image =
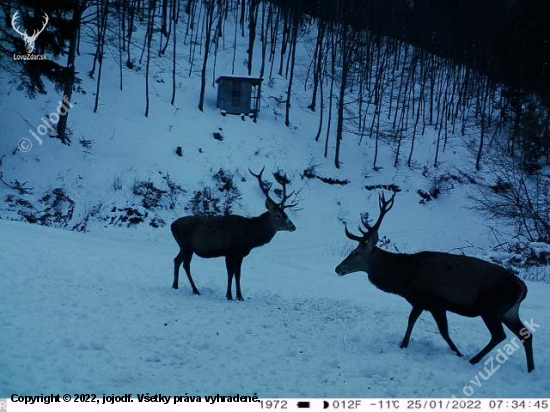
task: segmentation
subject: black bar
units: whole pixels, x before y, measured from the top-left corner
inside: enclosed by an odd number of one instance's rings
[[[297,405],[298,408],[310,408],[310,402],[304,401],[300,401],[302,402],[298,402]]]

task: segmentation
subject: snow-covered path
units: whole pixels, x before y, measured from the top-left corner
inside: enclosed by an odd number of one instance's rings
[[[166,244],[133,240],[125,242],[0,220],[0,254],[2,273],[0,277],[0,332],[3,350],[0,359],[0,395],[54,393],[102,393],[231,394],[238,393],[263,397],[433,397],[463,396],[461,389],[483,369],[453,355],[439,335],[432,319],[424,314],[415,329],[409,350],[398,349],[409,309],[404,300],[379,292],[359,274],[341,278],[331,272],[339,257],[315,253],[311,248],[304,248],[299,257],[291,258],[287,250],[300,247],[281,239],[253,252],[243,265],[243,290],[247,302],[227,302],[224,297],[225,278],[223,261],[194,259],[192,269],[202,296],[193,296],[184,277],[178,291],[171,289],[171,266],[175,249],[167,235]],[[530,375],[526,374],[524,351],[518,351],[480,388],[475,387],[475,397],[547,397],[550,380],[548,373],[550,326],[549,286],[530,283],[529,297],[522,307],[522,317],[541,325],[534,336],[536,371]],[[466,356],[474,354],[490,338],[481,322],[450,315],[450,333]]]

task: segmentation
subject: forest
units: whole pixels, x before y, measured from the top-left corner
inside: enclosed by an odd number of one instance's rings
[[[295,85],[294,72],[299,39],[311,30],[317,30],[314,53],[308,67],[305,88],[311,93],[309,109],[318,113],[319,121],[314,140],[324,142],[324,157],[332,157],[335,169],[341,166],[340,151],[344,133],[376,141],[369,160],[375,170],[378,166],[379,139],[389,139],[395,153],[394,165],[406,164],[410,167],[415,157],[416,140],[424,136],[427,126],[438,131],[433,165],[437,167],[441,150],[445,150],[450,136],[458,133],[464,136],[475,127],[475,166],[478,171],[484,164],[495,172],[496,185],[507,190],[492,190],[480,199],[480,207],[500,218],[512,219],[531,240],[550,241],[548,167],[550,163],[550,33],[550,4],[543,0],[492,0],[481,3],[473,0],[381,0],[285,1],[239,0],[66,1],[45,3],[35,0],[1,1],[7,22],[11,8],[34,9],[37,13],[24,15],[23,27],[39,27],[44,12],[50,16],[49,31],[36,40],[37,53],[67,57],[41,62],[27,62],[22,69],[4,61],[3,66],[9,70],[22,70],[22,85],[31,97],[45,92],[44,79],[54,82],[56,88],[70,99],[83,75],[96,78],[95,111],[100,107],[103,58],[118,59],[121,91],[123,87],[124,67],[131,69],[137,61],[145,65],[145,117],[149,114],[150,61],[172,50],[172,94],[166,97],[175,105],[177,54],[185,47],[189,61],[189,74],[200,69],[201,89],[197,97],[198,107],[202,112],[207,84],[215,81],[218,49],[233,47],[233,73],[235,66],[238,37],[247,38],[247,74],[270,80],[276,75],[286,78],[285,125],[290,126]],[[92,29],[95,52],[91,68],[80,67],[78,59],[84,26]],[[2,29],[1,52],[7,56],[23,51],[24,44],[6,24]],[[67,145],[71,140],[67,130],[68,116],[63,116],[57,126],[57,138]],[[137,25],[147,30],[142,40],[133,38]],[[225,29],[229,19],[235,23],[233,33]],[[177,36],[179,24],[185,26],[183,39]],[[328,152],[333,141],[335,147],[333,153]],[[158,40],[153,51],[153,37]]]

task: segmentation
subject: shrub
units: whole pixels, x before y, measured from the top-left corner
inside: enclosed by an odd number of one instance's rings
[[[241,193],[234,183],[232,174],[224,169],[220,168],[212,177],[214,183],[214,187],[205,186],[201,189],[195,192],[188,205],[188,209],[190,209],[193,215],[211,216],[222,215],[228,215],[232,213],[235,205],[241,198]]]
[[[167,193],[167,191],[157,188],[152,181],[148,180],[149,181],[136,181],[134,184],[133,193],[138,196],[142,196],[142,206],[147,209],[152,209],[157,208],[161,206],[162,197]]]

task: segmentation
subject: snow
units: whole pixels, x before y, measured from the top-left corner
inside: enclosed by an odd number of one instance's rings
[[[380,170],[372,171],[373,143],[368,137],[360,146],[352,133],[347,133],[342,148],[342,169],[334,170],[332,136],[328,160],[323,157],[324,139],[314,142],[319,116],[307,109],[311,93],[302,91],[312,54],[312,31],[297,48],[297,67],[290,128],[283,126],[287,81],[279,76],[264,82],[262,106],[258,122],[236,116],[221,116],[215,105],[216,88],[208,86],[204,113],[197,110],[199,90],[198,63],[189,77],[188,55],[179,58],[176,106],[171,106],[170,55],[151,61],[151,116],[145,119],[144,71],[124,69],[124,90],[120,93],[116,58],[105,59],[99,111],[93,114],[95,81],[87,76],[92,54],[83,51],[77,62],[88,94],[75,94],[69,120],[74,142],[69,148],[48,137],[41,146],[30,135],[45,114],[54,111],[60,98],[51,86],[49,94],[29,102],[10,73],[0,72],[0,108],[3,122],[0,146],[3,180],[27,182],[33,194],[22,196],[0,182],[0,337],[0,398],[13,394],[78,393],[256,394],[270,397],[464,397],[462,390],[484,367],[466,362],[488,342],[489,335],[481,320],[449,315],[450,334],[466,358],[455,357],[441,337],[432,318],[422,314],[406,351],[399,348],[411,307],[401,298],[376,290],[361,273],[339,278],[333,270],[355,245],[344,237],[343,220],[353,229],[364,211],[376,217],[378,190],[365,191],[365,185],[395,184],[400,187],[395,206],[382,225],[381,234],[392,240],[387,249],[408,252],[435,250],[489,257],[496,242],[493,230],[470,210],[470,185],[458,183],[434,200],[422,205],[417,190],[428,190],[436,177],[447,172],[473,172],[473,158],[462,138],[451,138],[437,171],[432,168],[437,133],[430,129],[417,142],[413,167],[393,167],[394,152],[382,141],[379,156]],[[172,290],[172,267],[177,248],[169,229],[171,221],[187,213],[184,208],[195,191],[211,183],[212,174],[223,168],[231,171],[242,196],[234,213],[251,216],[265,212],[263,195],[247,170],[259,171],[265,165],[267,178],[280,167],[292,181],[290,187],[299,191],[300,209],[288,212],[298,231],[277,234],[271,243],[253,251],[243,264],[242,287],[246,302],[225,301],[226,274],[223,260],[193,258],[191,270],[202,296],[193,296],[185,276],[180,276],[180,290]],[[548,397],[550,320],[549,285],[528,282],[529,294],[521,309],[521,318],[541,325],[534,335],[535,372],[527,376],[524,352],[519,350],[480,388],[475,387],[475,397]],[[144,224],[130,228],[113,226],[92,216],[84,234],[69,231],[97,209],[99,217],[110,217],[114,208],[132,207],[146,213],[133,191],[134,183],[147,179],[164,188],[165,175],[187,191],[175,199],[175,207],[148,211],[167,225],[156,229]],[[76,202],[71,224],[57,228],[29,225],[5,200],[9,195],[23,198],[41,210],[41,197],[60,187]],[[348,186],[333,186],[299,177],[311,165],[319,175],[350,181]],[[216,76],[231,73],[232,47],[218,55]],[[28,154],[13,150],[24,136],[35,145]],[[223,142],[213,138],[212,132],[223,129]],[[506,225],[494,223],[500,233],[510,233]],[[246,39],[240,39],[240,56],[245,56]],[[237,59],[237,75],[247,70]],[[174,154],[177,147],[183,147],[183,158]],[[84,147],[79,140],[91,140],[91,147]],[[134,35],[139,45],[143,27]]]
[[[447,347],[430,316],[421,316],[408,349],[399,349],[409,309],[408,303],[375,289],[361,274],[338,277],[332,271],[340,258],[334,254],[320,253],[309,245],[288,244],[291,234],[278,234],[273,243],[252,253],[243,266],[243,287],[246,302],[227,302],[224,297],[226,277],[223,261],[194,258],[192,269],[201,296],[193,296],[186,279],[182,279],[180,290],[172,290],[171,260],[177,249],[169,241],[123,241],[0,220],[0,256],[10,256],[3,266],[0,288],[3,292],[0,321],[4,354],[0,359],[0,395],[23,393],[132,393],[247,394],[263,397],[461,397],[463,388],[484,366],[471,366],[465,358],[457,358]],[[527,376],[523,350],[519,350],[475,393],[476,397],[535,397],[547,394],[549,349],[545,343],[550,339],[548,285],[530,285],[529,297],[522,306],[521,317],[541,325],[534,335],[537,371]],[[490,338],[481,321],[450,315],[450,334],[466,356],[473,356]]]

